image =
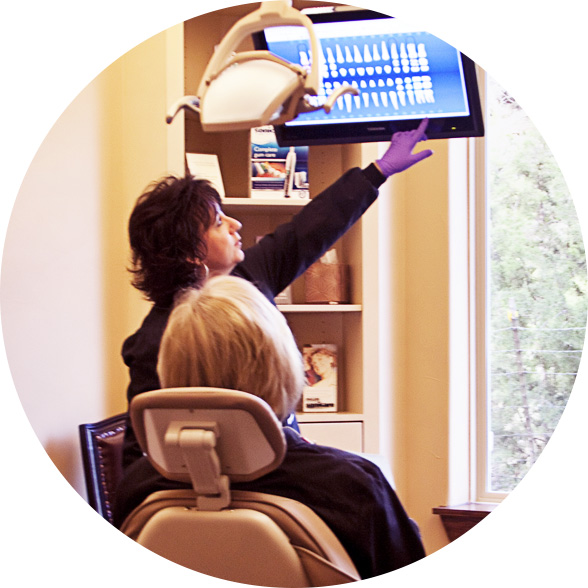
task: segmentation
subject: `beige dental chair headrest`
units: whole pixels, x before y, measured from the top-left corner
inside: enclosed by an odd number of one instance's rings
[[[285,455],[286,444],[281,424],[267,403],[261,399],[245,392],[215,388],[173,388],[139,394],[133,399],[130,409],[132,424],[141,448],[157,471],[167,479],[193,484],[201,508],[213,510],[226,506],[229,501],[229,482],[251,481],[279,467]]]

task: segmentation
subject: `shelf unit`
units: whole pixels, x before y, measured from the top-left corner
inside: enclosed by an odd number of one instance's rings
[[[224,199],[224,205],[229,208],[234,214],[252,212],[256,210],[263,210],[266,212],[277,213],[290,211],[294,213],[301,209],[308,203],[308,199],[267,199],[243,197],[230,197]]]
[[[292,313],[325,313],[332,312],[336,313],[351,312],[361,312],[362,306],[358,304],[339,304],[335,305],[315,304],[308,304],[278,304],[277,306],[279,310],[285,314]]]
[[[299,413],[297,417],[304,435],[318,442],[354,451],[379,453],[379,380],[380,368],[378,340],[378,312],[379,306],[377,234],[378,229],[377,202],[335,246],[340,260],[350,266],[351,304],[305,304],[304,299],[304,275],[292,284],[292,304],[277,306],[285,316],[299,344],[335,343],[338,348],[338,413]],[[242,235],[244,248],[253,245],[257,237],[266,234],[298,212],[309,201],[297,199],[264,199],[250,198],[250,151],[249,132],[203,133],[194,114],[185,114],[185,152],[212,153],[218,156],[225,189],[224,211],[243,223]],[[212,51],[235,21],[254,9],[254,4],[220,10],[191,19],[184,24],[184,38],[185,94],[194,94]],[[311,146],[309,156],[309,175],[311,199],[353,166],[363,167],[375,159],[375,145]],[[245,44],[240,50],[252,49]]]

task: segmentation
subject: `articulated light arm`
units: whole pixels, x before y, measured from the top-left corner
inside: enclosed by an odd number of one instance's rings
[[[166,119],[169,125],[182,108],[198,113],[204,131],[221,131],[246,129],[267,124],[282,124],[295,118],[301,113],[323,109],[328,113],[340,96],[346,93],[358,94],[357,89],[347,85],[337,88],[322,105],[317,103],[322,80],[320,70],[322,53],[319,40],[315,36],[311,19],[283,0],[262,2],[259,9],[240,19],[229,31],[216,50],[206,68],[195,96],[186,96],[175,102],[169,109]],[[268,51],[235,52],[241,42],[254,33],[276,26],[304,26],[309,34],[312,59],[310,70],[276,56]]]
[[[342,85],[333,90],[323,104],[319,105],[312,105],[306,96],[304,101],[300,101],[299,106],[297,110],[297,114],[316,111],[323,109],[328,115],[338,99],[344,95],[344,94],[359,95],[359,90],[353,86],[347,85]]]
[[[200,99],[196,96],[184,96],[176,101],[169,109],[166,118],[166,123],[171,124],[174,119],[181,109],[188,109],[196,113],[200,112]]]
[[[318,57],[321,53],[319,42],[316,38],[310,18],[294,8],[284,1],[276,0],[261,3],[260,8],[239,20],[229,31],[225,36],[212,57],[205,71],[197,92],[197,96],[203,96],[206,87],[222,70],[226,69],[229,60],[242,41],[254,33],[276,26],[303,26],[307,29],[310,40],[312,55],[317,56],[316,65],[307,74],[304,86],[305,91],[317,95],[320,88],[319,61]]]

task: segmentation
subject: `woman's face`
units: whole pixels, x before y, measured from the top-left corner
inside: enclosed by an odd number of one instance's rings
[[[240,222],[233,218],[226,216],[219,207],[214,213],[215,215],[212,224],[207,230],[204,236],[204,240],[207,247],[207,256],[204,262],[208,267],[211,275],[229,274],[236,265],[244,259],[244,253],[242,250],[241,238],[238,231],[243,227]]]
[[[323,376],[329,373],[333,366],[333,361],[331,357],[327,354],[323,353],[319,351],[314,354],[311,361],[314,370],[319,376]]]

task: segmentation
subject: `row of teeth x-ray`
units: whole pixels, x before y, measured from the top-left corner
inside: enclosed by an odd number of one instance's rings
[[[356,43],[351,46],[336,43],[332,46],[323,44],[322,64],[323,86],[319,95],[315,100],[315,104],[323,104],[330,92],[343,83],[347,83],[359,89],[361,93],[357,96],[345,95],[336,102],[337,107],[350,113],[355,109],[383,106],[387,109],[390,104],[395,110],[408,105],[434,103],[435,99],[431,76],[426,74],[429,70],[429,63],[424,43],[400,43],[399,48],[395,42],[389,46],[383,40],[380,44],[364,45],[361,49]],[[306,47],[302,46],[298,48],[300,65],[309,66],[311,62],[311,56]]]
[[[342,36],[321,39],[321,70],[323,82],[319,95],[311,99],[311,103],[316,106],[322,105],[330,93],[344,83],[359,89],[359,95],[346,94],[339,98],[333,111],[328,115],[321,111],[301,114],[298,120],[287,124],[303,124],[304,120],[334,122],[352,119],[377,120],[389,118],[412,118],[415,114],[425,116],[467,114],[467,104],[464,99],[458,53],[454,48],[435,37],[426,33],[397,35],[392,39],[390,35]],[[312,60],[309,44],[305,39],[281,38],[277,35],[268,41],[268,48],[279,56],[309,68]]]

